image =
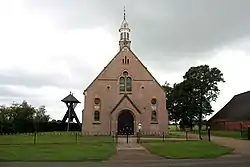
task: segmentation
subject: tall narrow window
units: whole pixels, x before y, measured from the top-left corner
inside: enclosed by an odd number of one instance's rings
[[[129,92],[133,91],[132,90],[132,78],[128,73],[127,71],[124,71],[122,75],[119,80],[120,91]]]
[[[127,59],[127,64],[129,64],[129,59]]]
[[[120,38],[122,41],[123,37],[123,33],[120,34]]]
[[[132,92],[132,78],[131,77],[127,77],[126,80],[126,90],[130,92],[131,90]]]
[[[156,111],[152,111],[151,116],[151,121],[157,121],[157,116]]]
[[[100,121],[100,112],[98,111],[94,111],[94,121]]]
[[[120,91],[125,91],[125,77],[120,77]]]

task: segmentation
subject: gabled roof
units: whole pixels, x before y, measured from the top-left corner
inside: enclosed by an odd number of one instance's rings
[[[137,111],[137,112],[141,114],[141,112],[138,108],[133,102],[127,94],[124,94],[124,95],[120,100],[111,111],[111,115],[112,114],[126,97],[128,100]]]
[[[207,121],[209,122],[213,122],[218,120],[237,121],[241,121],[250,120],[250,91],[248,91],[234,96],[226,105],[211,118]]]
[[[70,103],[71,102],[75,103],[79,103],[81,102],[77,100],[73,95],[73,94],[70,93],[70,94],[63,99],[61,101],[65,103]]]
[[[133,55],[143,67],[149,74],[157,84],[163,91],[165,94],[165,92],[162,86],[149,71],[146,67],[134,53],[131,49],[127,47],[127,48]],[[84,91],[83,94],[87,91],[87,90],[99,77],[103,72],[111,63],[119,54],[122,50],[122,48],[110,61],[97,76]]]

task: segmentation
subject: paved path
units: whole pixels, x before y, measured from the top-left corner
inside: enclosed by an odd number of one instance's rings
[[[235,148],[234,153],[237,154],[244,156],[249,156],[250,158],[250,141],[248,140],[243,140],[226,137],[223,137],[211,136],[211,141],[219,145],[226,146],[226,147]],[[188,136],[188,138],[195,139],[199,139],[199,136],[196,134],[189,133]],[[182,132],[170,132],[173,133],[181,135],[186,135]]]
[[[165,160],[165,158],[160,157],[156,155],[150,154],[144,147],[137,143],[136,138],[129,138],[128,143],[126,138],[120,138],[118,139],[117,150],[117,154],[109,160],[112,162],[124,162],[129,160],[129,162],[146,160],[155,160],[153,161]]]

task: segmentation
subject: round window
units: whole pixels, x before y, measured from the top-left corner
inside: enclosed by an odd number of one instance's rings
[[[125,70],[123,73],[124,76],[127,76],[128,74],[127,70],[126,72]]]
[[[95,105],[100,104],[100,99],[99,98],[95,98],[94,101],[94,103],[97,104]]]
[[[156,98],[154,98],[151,100],[151,104],[155,105],[157,101]]]

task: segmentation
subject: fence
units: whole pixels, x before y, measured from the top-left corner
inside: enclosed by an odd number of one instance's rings
[[[111,136],[106,133],[101,133],[83,134],[80,132],[39,132],[37,133],[30,133],[10,134],[6,134],[0,135],[0,145],[12,145],[31,144],[35,144],[33,145],[40,144],[68,144],[87,143],[101,142],[104,143],[113,143],[114,141],[115,140]]]
[[[6,134],[0,135],[0,145],[10,145],[33,144],[73,144],[84,143],[82,144],[98,142],[107,143],[117,143],[119,137],[136,138],[138,143],[143,139],[147,138],[150,139],[155,138],[159,138],[156,140],[163,140],[161,141],[172,140],[176,140],[177,138],[181,140],[190,140],[199,139],[199,133],[196,129],[195,131],[177,131],[180,133],[162,132],[141,132],[140,134],[130,135],[119,135],[116,133],[111,134],[109,133],[92,133],[70,132],[44,132],[30,133],[10,134]],[[202,139],[210,141],[210,135],[214,136],[231,137],[242,139],[248,139],[248,132],[246,127],[243,131],[215,131],[211,130],[210,132],[205,130],[201,131],[201,135]]]
[[[140,140],[140,138],[158,138],[161,140],[165,141],[167,138],[174,137],[174,136],[166,132],[144,132],[139,135],[138,134],[134,135],[128,134],[127,136],[126,134],[118,135],[117,133],[113,133],[111,136],[110,133],[93,133],[71,132],[36,132],[34,133],[8,133],[0,135],[0,145],[12,145],[33,144],[33,145],[40,144],[67,144],[88,143],[98,142],[107,143],[117,143],[119,137],[137,138],[137,140]]]
[[[225,130],[211,130],[209,133],[209,130],[203,130],[201,131],[201,135],[202,139],[209,140],[210,135],[211,136],[228,137],[239,139],[248,139],[249,134],[248,129],[249,128],[245,127],[240,130],[235,130],[231,131]],[[199,136],[199,132],[198,130],[194,130],[192,131],[188,131],[184,132],[187,133],[187,136],[191,134],[193,134],[197,136]]]

